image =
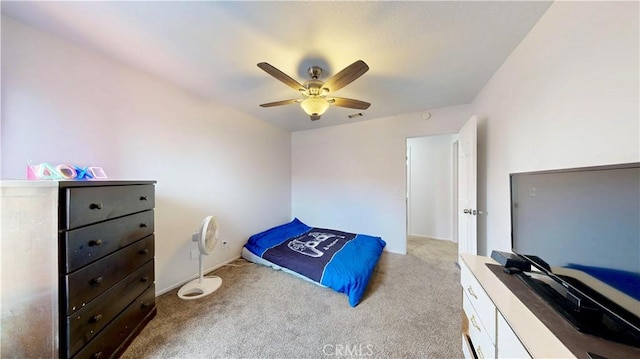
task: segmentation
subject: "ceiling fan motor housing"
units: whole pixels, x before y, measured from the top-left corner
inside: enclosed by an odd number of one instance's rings
[[[304,83],[304,86],[306,90],[304,94],[302,95],[311,96],[318,96],[325,95],[329,92],[325,91],[327,90],[323,91],[322,87],[324,84],[323,82],[319,80],[313,79],[314,80],[309,80]]]
[[[321,68],[317,66],[312,66],[308,68],[308,72],[309,76],[313,79],[318,79],[321,75],[323,71],[322,68]]]

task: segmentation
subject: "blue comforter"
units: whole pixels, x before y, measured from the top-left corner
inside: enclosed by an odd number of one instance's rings
[[[256,234],[250,237],[245,247],[255,255],[279,266],[286,268],[334,290],[346,294],[349,298],[349,303],[353,308],[360,302],[375,267],[386,244],[380,237],[349,233],[335,230],[309,227],[296,218],[290,222]]]
[[[588,274],[614,288],[630,296],[640,302],[640,275],[632,272],[613,269],[575,264],[570,263],[565,267],[578,270]]]

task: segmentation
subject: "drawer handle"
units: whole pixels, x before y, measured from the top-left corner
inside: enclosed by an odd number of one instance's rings
[[[95,210],[95,209],[99,210],[103,208],[103,204],[101,203],[91,203],[89,207],[90,209]]]
[[[476,319],[474,315],[473,314],[470,320],[475,328],[480,332],[481,332],[481,328],[478,325],[476,321]]]
[[[94,353],[92,356],[93,359],[98,359],[102,358],[103,353],[101,352],[96,352],[98,353]]]
[[[148,282],[150,278],[149,276],[143,276],[142,278],[141,276],[140,282]]]
[[[150,307],[151,305],[151,304],[146,302],[142,302],[141,305],[141,309],[145,309]]]
[[[103,283],[103,279],[104,280],[102,276],[99,276],[99,277],[92,279],[91,278],[90,284],[94,286],[99,286]]]
[[[144,255],[148,254],[149,253],[149,249],[147,248],[141,250],[140,249],[139,254]]]
[[[140,201],[147,201],[148,199],[148,197],[146,196],[140,196]]]
[[[98,314],[96,315],[91,318],[91,322],[94,323],[95,323],[99,321],[103,318],[102,314]]]
[[[99,246],[104,242],[100,239],[96,239],[98,240],[92,240],[89,242],[89,246]]]
[[[476,294],[474,292],[471,285],[468,288],[468,290],[469,294],[475,298],[477,300],[478,298]]]
[[[485,358],[480,346],[479,345],[476,349],[477,354],[480,359],[484,359]]]
[[[140,223],[140,228],[146,228],[148,227],[147,223]]]

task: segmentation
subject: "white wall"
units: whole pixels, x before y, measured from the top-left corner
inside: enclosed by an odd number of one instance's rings
[[[421,112],[313,130],[292,133],[293,162],[292,167],[292,211],[294,216],[311,226],[330,227],[346,231],[381,236],[387,243],[385,250],[398,253],[406,253],[406,172],[405,168],[406,138],[419,136],[457,132],[471,114],[467,105],[431,110],[430,120],[423,120]]]
[[[479,206],[487,215],[479,217],[479,253],[488,254],[492,249],[510,250],[509,173],[517,172],[640,161],[639,61],[639,2],[566,2],[554,3],[491,79],[472,104],[472,108],[481,120],[479,126],[480,155],[479,170]]]
[[[199,261],[190,261],[190,250],[197,248],[190,236],[206,215],[213,214],[219,218],[221,239],[229,241],[230,249],[225,251],[219,246],[215,253],[206,258],[205,267],[213,267],[237,256],[249,235],[291,219],[291,142],[289,133],[257,119],[244,115],[215,102],[196,97],[172,85],[3,16],[2,21],[2,178],[25,178],[26,161],[91,165],[101,165],[112,179],[153,179],[158,181],[156,188],[156,291],[161,292],[196,275]]]
[[[453,149],[452,145],[458,136],[450,134],[411,138],[407,139],[408,175],[408,235],[453,241]]]

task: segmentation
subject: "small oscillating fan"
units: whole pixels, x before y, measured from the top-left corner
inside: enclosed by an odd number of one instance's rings
[[[187,300],[198,299],[210,294],[217,290],[222,285],[222,278],[215,276],[204,277],[203,272],[203,256],[211,253],[215,247],[218,237],[218,225],[216,217],[208,216],[203,220],[202,224],[197,232],[193,233],[192,240],[197,243],[200,251],[199,260],[199,278],[185,284],[178,292],[178,296],[182,299]]]

